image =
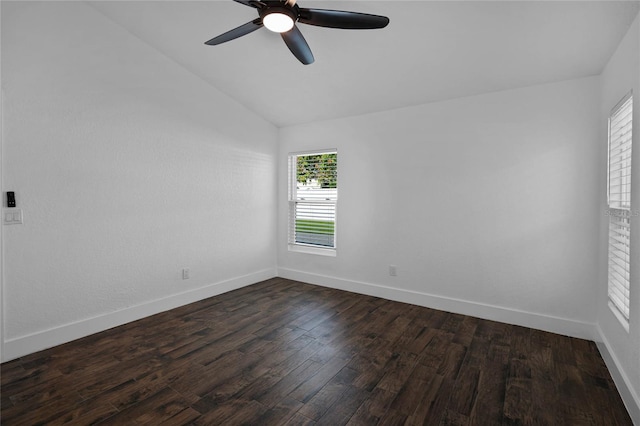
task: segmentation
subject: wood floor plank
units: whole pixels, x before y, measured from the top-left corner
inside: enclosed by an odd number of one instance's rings
[[[260,404],[254,401],[248,401],[240,399],[229,399],[213,407],[208,411],[198,417],[193,423],[194,425],[203,426],[216,425],[233,424],[227,421],[233,416],[246,410],[252,410],[256,415],[258,411],[263,408]]]
[[[419,403],[423,398],[423,393],[415,390],[428,388],[430,382],[435,379],[438,383],[438,394],[442,388],[442,382],[440,379],[444,377],[438,374],[435,369],[421,365],[417,365],[412,374],[408,377],[406,382],[399,392],[393,391],[388,391],[391,395],[396,395],[389,407],[389,409],[409,416],[413,414]]]
[[[396,397],[396,394],[387,391],[376,387],[370,394],[370,398],[365,399],[350,419],[347,424],[351,426],[360,425],[366,425],[377,424],[379,420],[383,417]]]
[[[311,376],[308,379],[301,383],[287,395],[290,397],[305,403],[307,402],[349,363],[350,359],[349,357],[337,356],[330,361],[323,365]]]
[[[533,420],[532,399],[532,390],[531,369],[527,360],[516,359],[512,359],[509,367],[509,371],[506,383],[505,394],[503,409],[504,422],[507,424],[532,424]]]
[[[156,425],[174,416],[189,407],[189,403],[179,394],[167,386],[155,394],[143,400],[139,404],[132,405],[112,416],[100,423],[102,425],[144,424]]]
[[[356,352],[348,364],[348,367],[359,372],[358,377],[354,379],[353,385],[371,392],[385,374],[385,366],[399,356],[399,353],[395,353],[389,346],[389,342],[376,338],[363,345],[362,349]]]
[[[341,401],[343,395],[347,390],[358,373],[354,370],[344,367],[318,391],[300,408],[299,412],[312,420],[317,421],[329,410]]]
[[[401,352],[386,364],[384,370],[384,374],[376,386],[396,394],[399,393],[406,382],[413,372],[418,362],[418,356],[410,352]]]
[[[445,426],[467,426],[471,424],[470,419],[466,416],[454,410],[447,410],[442,421],[441,420],[440,425]]]
[[[234,425],[251,424],[251,420],[262,416],[267,410],[263,405],[255,401],[248,401],[237,399],[233,399],[225,402],[198,418],[194,423],[196,425]]]
[[[420,354],[420,364],[431,367],[438,368],[442,363],[446,355],[448,347],[454,336],[453,334],[439,330],[433,330],[434,334],[425,348]]]
[[[426,419],[429,417],[443,382],[444,378],[443,376],[436,374],[434,370],[421,365],[417,367],[419,373],[423,369],[427,369],[425,376],[422,371],[423,377],[421,386],[422,392],[419,399],[415,405],[415,408],[407,420],[408,425],[419,425],[428,424]]]
[[[6,409],[2,406],[2,415],[0,416],[3,425],[21,425],[44,424],[62,416],[67,412],[73,411],[80,402],[75,394],[71,394],[62,393],[61,395],[41,403],[33,404],[18,404]]]
[[[67,410],[61,411],[59,416],[51,420],[47,421],[47,425],[50,426],[74,424],[96,424],[101,422],[116,414],[118,411],[115,407],[107,402],[97,399],[92,399],[78,404],[71,410]]]
[[[406,424],[407,420],[407,416],[394,410],[388,410],[382,417],[377,424],[379,426],[395,426],[402,425]]]
[[[478,379],[477,398],[469,416],[471,424],[502,424],[503,420],[503,403],[505,396],[505,391],[508,368],[508,364],[500,360],[488,359],[480,366],[480,375]]]
[[[289,397],[286,397],[273,407],[267,410],[259,417],[255,419],[255,424],[266,426],[275,426],[283,424],[289,421],[298,411],[304,404],[301,402]]]
[[[95,396],[95,398],[107,403],[119,410],[123,410],[130,406],[134,405],[155,394],[169,385],[169,379],[162,370],[158,370],[136,380],[132,379],[120,385]]]
[[[299,413],[295,413],[284,425],[285,426],[315,426],[316,422]]]
[[[555,334],[293,281],[275,278],[158,314],[0,365],[0,413],[2,425],[76,424],[257,425],[503,425],[529,424],[552,425],[632,425],[627,412],[595,343]]]
[[[171,384],[172,388],[185,395],[201,397],[213,391],[218,387],[227,382],[238,380],[243,378],[243,370],[251,366],[260,360],[257,356],[244,354],[237,351],[230,351],[210,364],[200,369],[196,369],[177,379]]]
[[[298,367],[283,377],[257,397],[256,400],[269,408],[274,406],[285,397],[290,397],[299,400],[303,398],[295,398],[289,394],[315,375],[322,366],[322,364],[307,360]]]
[[[2,383],[10,383],[15,382],[25,377],[29,374],[26,369],[20,361],[20,359],[7,362],[0,365],[0,377],[2,377]]]
[[[411,321],[394,346],[398,348],[398,349],[417,354],[421,352],[429,341],[431,337],[429,334],[429,329],[419,324],[411,317]]]
[[[102,377],[99,381],[94,379],[93,383],[88,384],[84,383],[80,387],[77,383],[72,385],[84,399],[89,399],[117,386],[132,380],[143,377],[148,374],[162,367],[163,363],[161,359],[154,357],[147,358],[145,359],[134,359],[118,364],[117,368],[108,373],[101,374]]]
[[[320,425],[332,426],[339,425],[346,425],[352,417],[355,412],[370,395],[370,393],[354,386],[348,386],[344,393],[341,395],[339,400],[329,407],[323,416],[318,419],[317,424]]]
[[[319,350],[319,345],[315,342],[311,342],[278,364],[271,366],[264,374],[247,385],[237,396],[249,400],[253,399],[259,400],[275,389],[276,385],[286,395],[287,387],[280,382],[292,374],[313,374],[323,364],[312,360],[312,355]],[[294,379],[288,379],[287,380],[294,381]]]
[[[200,417],[200,413],[193,409],[189,407],[179,412],[173,416],[168,418],[160,423],[160,425],[173,426],[180,426],[193,425],[193,422]]]
[[[467,352],[467,348],[457,343],[452,343],[447,347],[445,356],[442,362],[436,371],[436,374],[443,376],[443,380],[437,396],[426,418],[427,422],[442,418],[452,398],[457,398],[458,396],[454,394],[454,390],[459,373],[459,369],[462,364]]]
[[[4,382],[4,375],[2,378],[2,392],[13,396],[20,393],[25,390],[30,389],[39,385],[43,384],[47,385],[52,382],[63,377],[63,373],[56,369],[43,367],[41,368],[26,370],[26,374],[14,380]],[[18,398],[14,398],[14,402],[16,402]]]
[[[479,391],[479,385],[481,373],[481,369],[467,364],[462,367],[458,373],[458,377],[455,382],[452,393],[456,396],[451,398],[450,403],[448,407],[448,411],[469,417],[476,402]]]

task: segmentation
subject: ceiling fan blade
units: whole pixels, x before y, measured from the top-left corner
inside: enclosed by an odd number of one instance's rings
[[[265,5],[265,4],[259,1],[253,0],[233,0],[244,5],[255,8],[259,8],[258,9]]]
[[[306,65],[312,64],[315,59],[313,57],[313,53],[311,53],[311,49],[304,38],[298,27],[294,25],[290,30],[285,33],[279,33],[292,54],[301,62]]]
[[[384,16],[368,14],[356,12],[322,9],[312,9],[300,8],[298,21],[302,23],[312,25],[324,27],[344,29],[376,29],[386,27],[390,19]]]
[[[250,33],[262,27],[263,26],[262,21],[259,17],[253,21],[247,23],[231,30],[218,36],[213,38],[205,43],[207,45],[218,45],[222,43],[227,42]]]
[[[314,58],[309,46],[299,29],[294,25],[292,29],[280,35],[289,49],[299,61],[305,65],[310,64],[314,62]]]

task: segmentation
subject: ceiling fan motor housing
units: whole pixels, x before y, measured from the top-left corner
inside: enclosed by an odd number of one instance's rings
[[[299,6],[295,5],[291,7],[276,5],[267,5],[269,6],[259,9],[259,15],[262,20],[268,15],[274,13],[278,13],[283,14],[288,16],[292,19],[294,23],[298,20],[298,7]]]

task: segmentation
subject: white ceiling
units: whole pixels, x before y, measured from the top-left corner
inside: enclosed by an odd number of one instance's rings
[[[267,120],[280,127],[302,123],[391,109],[495,91],[599,74],[640,9],[640,1],[331,1],[299,0],[298,4],[303,7],[349,10],[389,16],[390,26],[379,30],[339,30],[298,24],[315,56],[316,62],[305,67],[291,54],[278,35],[263,28],[246,36],[218,46],[205,46],[204,41],[256,18],[258,13],[254,9],[230,0],[211,1],[120,1],[90,2],[94,7],[130,32]]]

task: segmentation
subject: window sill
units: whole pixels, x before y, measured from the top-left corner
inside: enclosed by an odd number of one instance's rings
[[[336,257],[337,253],[336,254],[336,249],[332,248],[324,248],[308,246],[296,244],[288,244],[288,250],[292,252],[297,252],[302,253],[319,255],[323,256]]]

